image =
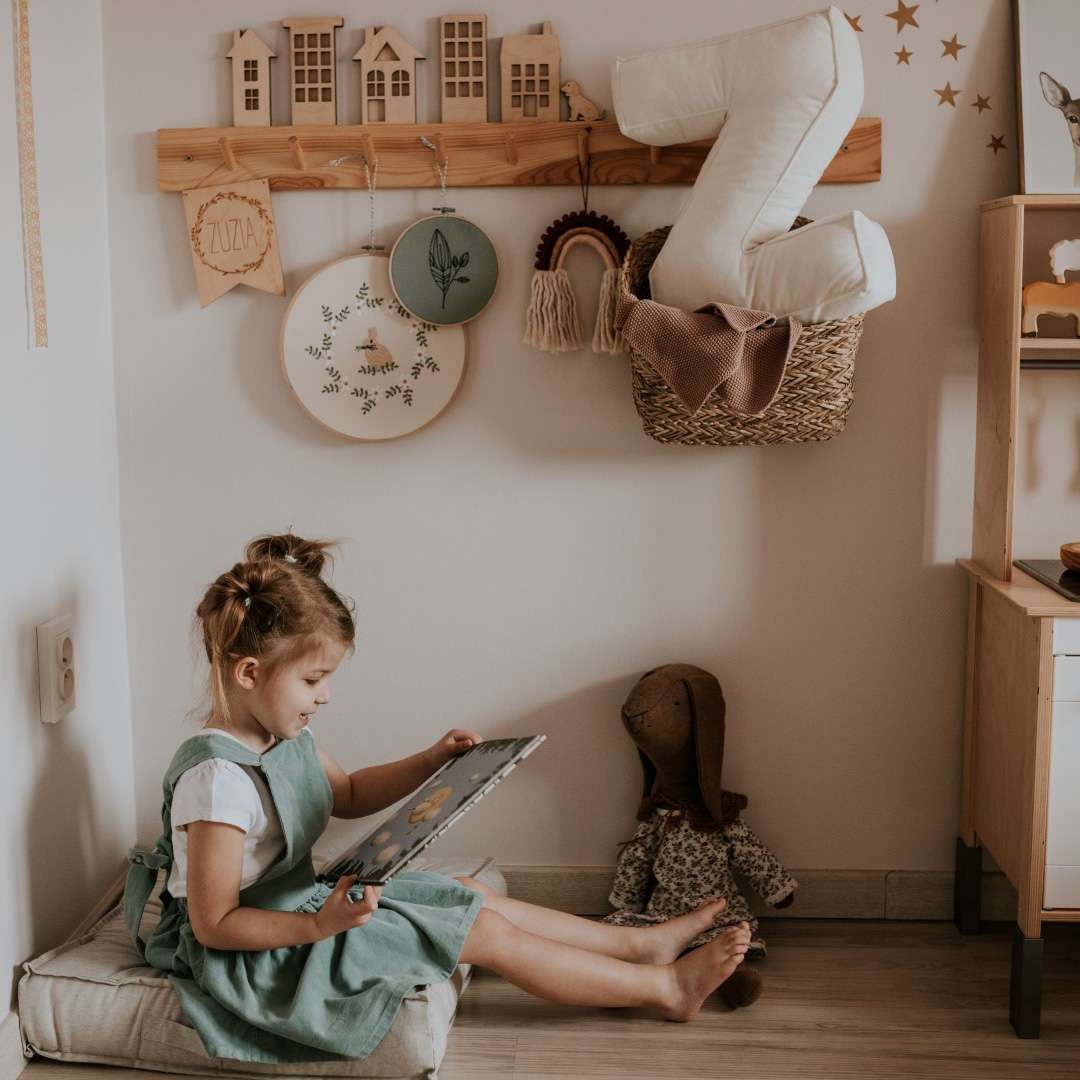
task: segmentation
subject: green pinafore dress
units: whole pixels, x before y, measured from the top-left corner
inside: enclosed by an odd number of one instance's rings
[[[167,972],[187,1017],[212,1057],[274,1063],[362,1059],[372,1052],[389,1029],[404,998],[417,987],[450,978],[465,940],[483,902],[483,896],[444,874],[419,871],[400,871],[386,884],[371,921],[315,943],[260,950],[220,950],[202,946],[191,929],[186,900],[161,891],[162,917],[145,943],[139,937],[140,921],[160,869],[172,866],[171,809],[174,787],[182,774],[209,757],[257,767],[267,782],[282,828],[285,849],[277,861],[239,894],[239,905],[284,911],[317,912],[333,888],[316,880],[310,852],[330,818],[333,796],[311,734],[306,728],[295,739],[280,741],[260,756],[228,736],[196,735],[179,745],[163,781],[162,834],[151,851],[131,848],[123,903],[125,917],[133,941],[148,964]],[[351,888],[350,899],[362,900],[362,886]]]

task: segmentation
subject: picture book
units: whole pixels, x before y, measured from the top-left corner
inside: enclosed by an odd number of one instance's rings
[[[354,844],[320,875],[323,880],[332,881],[344,875],[358,874],[358,884],[385,884],[395,873],[404,868],[506,776],[545,739],[545,734],[517,738],[485,740],[447,762],[407,799],[400,809]]]

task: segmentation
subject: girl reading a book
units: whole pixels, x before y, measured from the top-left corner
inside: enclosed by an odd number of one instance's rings
[[[475,879],[422,871],[400,871],[384,887],[358,886],[353,875],[332,886],[315,877],[310,851],[331,817],[354,818],[374,814],[407,796],[443,764],[482,739],[475,732],[456,728],[413,757],[348,772],[316,744],[308,722],[330,700],[329,679],[354,644],[355,626],[349,607],[321,575],[329,543],[284,534],[257,537],[247,547],[244,559],[211,583],[196,611],[210,668],[211,707],[202,730],[180,744],[163,779],[162,835],[150,852],[132,848],[123,904],[129,932],[149,964],[169,973],[186,1015],[212,1056],[263,1062],[295,1062],[367,1057],[385,1035],[406,995],[417,986],[447,980],[459,962],[484,966],[542,999],[589,1006],[648,1006],[669,1020],[688,1021],[745,957],[750,937],[745,922],[683,956],[684,947],[713,922],[723,900],[653,928],[617,927],[504,897]],[[144,944],[140,933],[144,908],[162,867],[168,871],[160,919]]]

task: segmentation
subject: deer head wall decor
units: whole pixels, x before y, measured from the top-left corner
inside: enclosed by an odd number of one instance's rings
[[[1065,119],[1075,158],[1074,185],[1080,188],[1080,101],[1072,98],[1069,90],[1046,72],[1040,72],[1039,78],[1044,98],[1051,106],[1060,110]]]

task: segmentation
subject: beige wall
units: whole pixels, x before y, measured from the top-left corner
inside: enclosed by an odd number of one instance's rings
[[[806,209],[814,217],[858,207],[886,226],[896,251],[899,298],[869,316],[858,364],[856,403],[847,432],[829,444],[753,449],[667,449],[643,436],[631,402],[626,360],[584,353],[552,358],[520,344],[534,248],[549,221],[578,205],[576,188],[458,190],[450,201],[494,237],[504,270],[495,303],[470,330],[472,364],[461,394],[445,417],[414,437],[382,445],[348,444],[311,423],[294,401],[278,369],[278,329],[287,299],[241,290],[199,310],[179,197],[155,191],[154,129],[226,124],[230,115],[228,49],[234,27],[253,26],[283,55],[273,16],[325,14],[321,0],[299,0],[280,11],[254,0],[194,5],[109,0],[104,11],[110,227],[125,571],[132,679],[138,834],[151,841],[158,827],[160,776],[198,698],[200,672],[188,629],[203,586],[239,556],[246,538],[269,528],[348,538],[335,583],[359,602],[360,648],[335,679],[334,699],[315,726],[319,741],[350,769],[414,752],[452,725],[470,725],[490,737],[545,731],[550,740],[513,778],[439,843],[442,854],[481,850],[509,863],[610,863],[633,826],[640,766],[617,717],[624,695],[642,670],[670,660],[692,661],[718,673],[729,703],[728,785],[750,793],[749,821],[790,864],[804,867],[947,868],[957,817],[965,590],[952,559],[968,552],[973,451],[977,203],[1016,189],[1009,3],[920,6],[921,29],[900,35],[879,10],[862,14],[866,85],[863,113],[885,118],[884,180],[872,185],[819,188]],[[796,0],[622,5],[617,20],[608,5],[551,0],[543,12],[561,38],[564,73],[610,110],[609,65],[616,54],[699,39],[810,10]],[[367,200],[361,192],[275,194],[289,294],[314,270],[366,242]],[[592,203],[635,235],[675,218],[685,189],[594,188]],[[382,243],[434,204],[432,191],[392,191],[377,198]],[[394,6],[395,27],[433,56],[440,4],[405,1]],[[516,0],[490,12],[490,35],[521,32],[539,13]],[[355,123],[360,107],[353,65],[340,58],[341,120]],[[586,309],[592,310],[599,269],[583,256],[570,267]],[[421,121],[438,119],[432,62],[420,65]],[[352,10],[339,37],[339,57],[355,52],[365,19]],[[285,121],[286,61],[275,60],[275,116]],[[962,60],[941,59],[938,40],[959,33]],[[936,104],[945,79],[964,90],[955,109]],[[993,157],[989,133],[1005,133],[1008,151]],[[970,108],[974,91],[991,97],[990,114]],[[892,54],[904,42],[915,54],[906,68]]]
[[[98,5],[70,1],[30,7],[43,249],[51,346],[42,352],[27,349],[10,36],[0,51],[0,79],[5,105],[0,111],[0,199],[4,232],[0,252],[0,305],[5,383],[0,400],[0,454],[4,463],[4,511],[0,549],[0,721],[0,853],[0,967],[4,981],[0,1020],[8,1008],[22,961],[58,943],[80,921],[116,877],[133,834],[132,741],[119,524],[113,355],[110,331],[100,11]],[[54,728],[39,721],[35,626],[63,612],[74,616],[78,707]]]

